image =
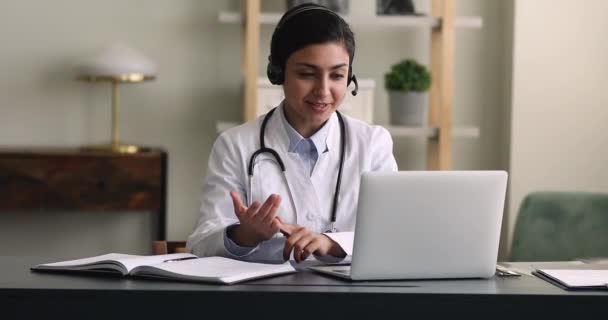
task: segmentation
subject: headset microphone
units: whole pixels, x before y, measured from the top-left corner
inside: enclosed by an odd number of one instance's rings
[[[358,91],[358,83],[355,75],[353,75],[351,79],[352,83],[353,81],[355,85],[355,89],[350,93],[354,96],[356,96]]]

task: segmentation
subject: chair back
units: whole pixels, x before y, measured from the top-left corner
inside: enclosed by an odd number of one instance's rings
[[[158,255],[174,253],[182,253],[186,252],[186,241],[153,241],[153,254]]]
[[[521,205],[514,230],[510,261],[565,261],[586,258],[608,257],[608,194],[577,192],[535,192],[526,196]]]

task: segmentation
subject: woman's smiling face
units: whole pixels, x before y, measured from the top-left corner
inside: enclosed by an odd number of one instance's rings
[[[283,88],[285,96],[285,113],[288,121],[303,137],[308,138],[318,130],[331,116],[344,99],[347,90],[348,74],[350,61],[348,52],[340,42],[329,42],[327,43],[309,45],[292,53],[286,61]]]

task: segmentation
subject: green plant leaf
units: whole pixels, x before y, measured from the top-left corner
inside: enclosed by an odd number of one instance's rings
[[[431,76],[428,68],[412,59],[405,59],[391,66],[391,71],[385,74],[385,88],[392,91],[402,91],[406,92],[410,91],[423,92],[428,90],[431,85]]]

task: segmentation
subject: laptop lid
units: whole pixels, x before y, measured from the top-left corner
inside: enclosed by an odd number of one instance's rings
[[[412,279],[491,277],[495,271],[507,183],[507,173],[503,171],[405,171],[401,172],[369,172],[363,174],[360,187],[351,273],[352,280]]]

